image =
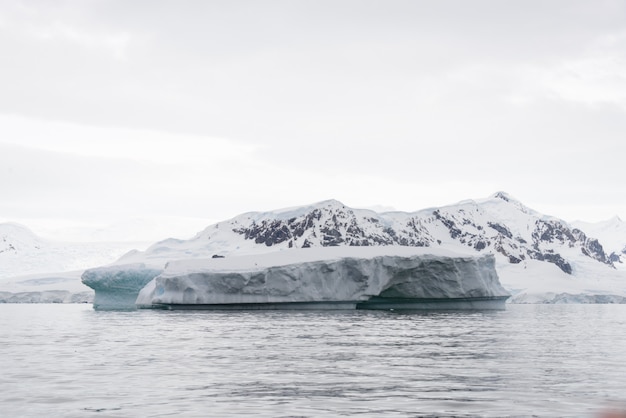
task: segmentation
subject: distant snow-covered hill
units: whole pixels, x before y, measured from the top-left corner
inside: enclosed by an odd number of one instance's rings
[[[1,223],[0,228],[0,278],[41,273],[59,272],[83,269],[111,262],[138,245],[134,242],[118,243],[105,242],[101,243],[68,243],[46,240],[39,237],[26,227],[15,223]]]
[[[92,294],[92,290],[80,283],[80,275],[84,269],[110,263],[137,246],[136,242],[119,242],[65,243],[43,239],[24,226],[16,223],[0,223],[0,301],[31,302],[48,302],[79,301]]]
[[[43,244],[42,240],[25,227],[16,223],[0,223],[0,257],[6,257],[17,254],[23,251],[27,251],[32,249],[36,250],[40,249]],[[2,274],[2,270],[0,270],[0,274]]]

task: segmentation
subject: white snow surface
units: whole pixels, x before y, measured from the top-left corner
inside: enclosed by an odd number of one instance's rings
[[[501,283],[513,296],[509,299],[509,303],[626,303],[626,276],[623,270],[607,268],[599,269],[594,261],[579,262],[574,265],[575,274],[567,275],[552,264],[533,260],[528,260],[518,265],[499,262],[496,266]]]
[[[392,246],[376,247],[345,247],[335,247],[295,249],[258,254],[217,258],[173,261],[167,264],[165,270],[140,292],[136,302],[138,306],[150,306],[162,304],[224,304],[351,301],[362,301],[374,296],[439,299],[504,296],[508,295],[499,282],[495,269],[493,255],[480,256],[456,253],[448,250],[438,249]]]
[[[0,228],[0,279],[39,274],[47,275],[51,272],[64,272],[84,269],[97,266],[114,261],[129,251],[141,244],[137,242],[104,242],[78,243],[58,242],[40,238],[26,227],[15,223],[1,223]]]
[[[93,300],[93,290],[82,284],[80,278],[84,269],[110,263],[137,246],[144,246],[139,242],[106,242],[72,243],[54,241],[41,238],[24,226],[16,223],[0,223],[0,303],[5,302],[28,303],[87,302]]]

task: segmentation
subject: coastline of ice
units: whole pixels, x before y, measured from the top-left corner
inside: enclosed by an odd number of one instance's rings
[[[9,278],[0,279],[0,303],[92,303],[94,296],[94,291],[82,283],[80,279],[83,270],[62,272],[42,274],[34,274]]]

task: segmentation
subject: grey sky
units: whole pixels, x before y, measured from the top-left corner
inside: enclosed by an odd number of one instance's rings
[[[563,218],[595,221],[615,215],[626,217],[626,185],[622,169],[626,145],[626,1],[54,1],[7,1],[0,3],[0,193],[0,219],[36,223],[38,219],[105,223],[141,215],[193,217],[218,220],[249,210],[263,210],[335,198],[353,206],[385,205],[408,211],[487,195],[503,189],[534,208]]]

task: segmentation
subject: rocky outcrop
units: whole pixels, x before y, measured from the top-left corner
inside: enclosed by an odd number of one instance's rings
[[[247,239],[269,247],[285,243],[291,248],[299,248],[339,246],[343,245],[352,246],[370,246],[393,245],[420,247],[429,246],[433,241],[419,219],[409,217],[400,228],[390,226],[381,220],[379,215],[372,212],[370,216],[360,216],[352,209],[348,208],[336,201],[329,201],[330,203],[317,208],[313,208],[310,212],[285,219],[271,218],[251,221],[248,225],[235,227],[231,230]]]
[[[616,254],[607,255],[597,239],[589,238],[580,229],[572,228],[561,220],[540,216],[500,191],[492,197],[491,204],[499,202],[511,213],[521,215],[524,221],[523,225],[507,223],[485,209],[483,204],[471,201],[457,205],[411,214],[384,214],[368,213],[348,208],[336,201],[323,202],[309,211],[286,219],[269,216],[256,219],[245,225],[239,225],[231,230],[246,239],[265,246],[276,246],[285,243],[290,248],[302,248],[334,246],[379,246],[394,245],[418,247],[428,247],[437,246],[447,242],[468,247],[480,252],[502,255],[509,263],[518,264],[528,259],[543,261],[554,264],[565,273],[571,274],[573,270],[571,263],[561,250],[575,248],[584,256],[610,266],[620,257]]]

